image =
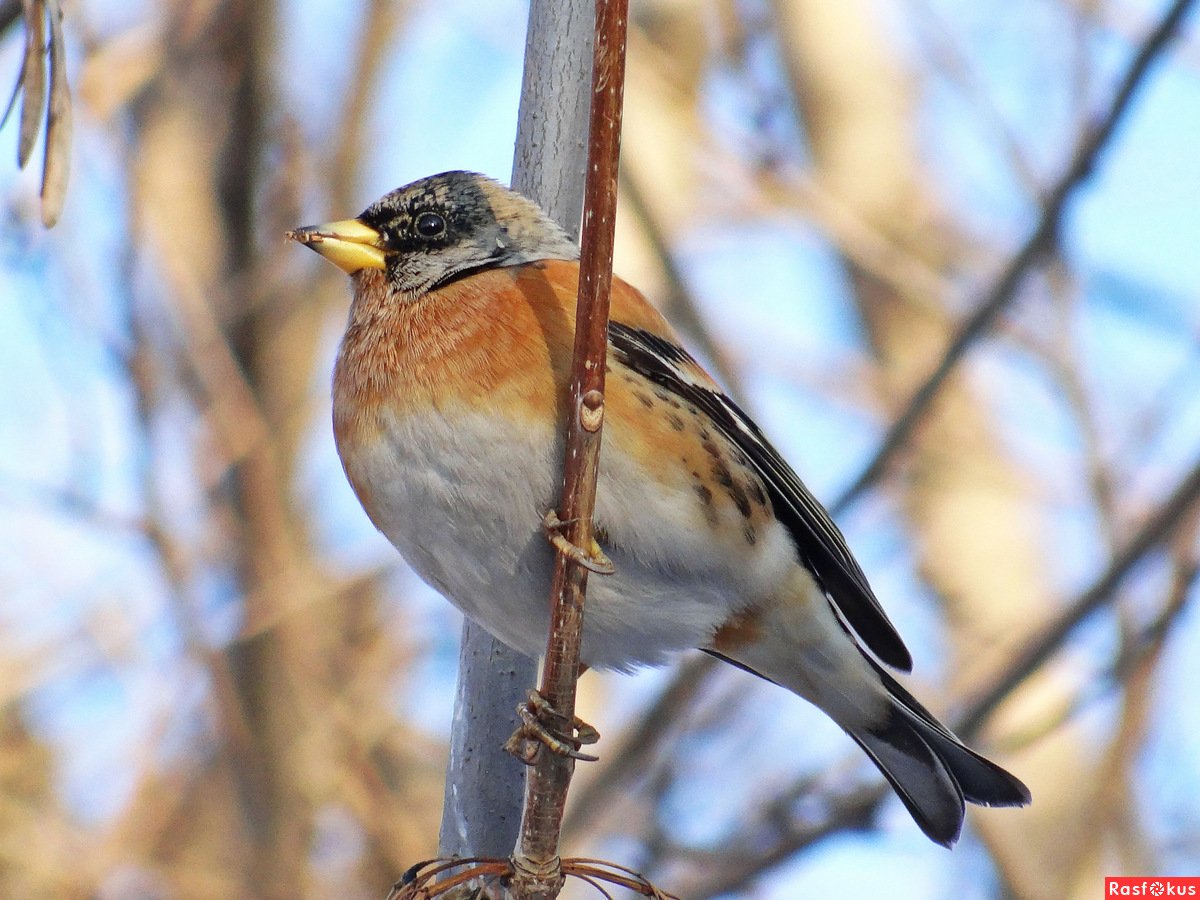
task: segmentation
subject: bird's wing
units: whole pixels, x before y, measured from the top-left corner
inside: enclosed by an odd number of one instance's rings
[[[873,592],[836,524],[753,422],[717,385],[690,355],[674,341],[647,330],[612,321],[609,327],[609,347],[616,359],[660,387],[696,406],[733,445],[743,451],[763,482],[772,502],[776,518],[789,530],[799,558],[824,591],[838,616],[879,660],[903,671],[911,670],[911,656]]]

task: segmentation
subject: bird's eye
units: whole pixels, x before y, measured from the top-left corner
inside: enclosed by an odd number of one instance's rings
[[[444,234],[446,230],[446,222],[443,216],[433,212],[423,212],[416,218],[415,225],[416,232],[421,236],[427,238],[436,238]]]

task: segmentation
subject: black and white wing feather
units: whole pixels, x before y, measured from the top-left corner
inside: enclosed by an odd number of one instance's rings
[[[725,395],[686,351],[671,341],[648,331],[611,322],[609,328],[609,347],[618,360],[653,383],[693,405],[709,417],[715,428],[745,454],[767,489],[777,519],[788,529],[801,561],[825,593],[840,619],[880,661],[903,671],[910,671],[913,660],[898,633],[879,603],[841,533],[829,515],[749,417]]]

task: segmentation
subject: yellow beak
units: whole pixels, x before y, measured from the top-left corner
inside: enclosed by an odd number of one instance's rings
[[[357,219],[349,219],[321,225],[303,227],[288,232],[287,237],[312,249],[348,274],[367,268],[386,269],[386,260],[382,237],[380,233]]]

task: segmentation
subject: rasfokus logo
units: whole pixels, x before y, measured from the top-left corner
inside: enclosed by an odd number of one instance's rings
[[[1130,897],[1147,898],[1200,897],[1200,877],[1161,876],[1157,877],[1127,876],[1107,876],[1105,880],[1104,898]]]

